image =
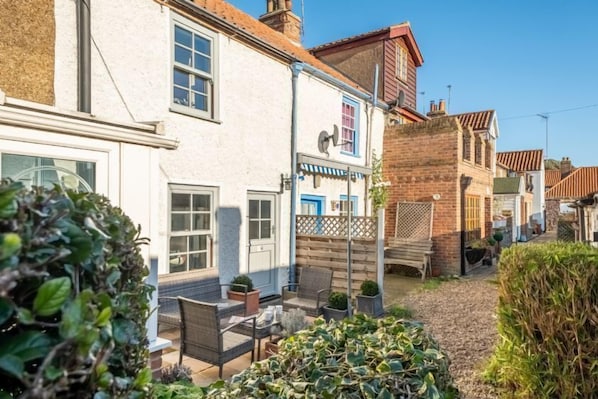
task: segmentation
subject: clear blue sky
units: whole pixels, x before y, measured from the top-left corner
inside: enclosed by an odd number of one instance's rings
[[[418,96],[418,111],[429,108],[429,100],[448,99],[447,85],[451,85],[450,114],[492,109],[498,112],[500,134],[497,151],[546,149],[546,121],[535,114],[548,114],[548,157],[559,160],[565,156],[569,156],[575,166],[598,166],[598,0],[458,0],[454,1],[440,0],[304,0],[304,47],[309,47],[403,22],[409,21],[424,58],[424,65],[418,69],[418,91],[426,94]],[[266,0],[228,0],[235,6],[255,17],[265,13]],[[293,0],[294,13],[301,16],[301,0]]]

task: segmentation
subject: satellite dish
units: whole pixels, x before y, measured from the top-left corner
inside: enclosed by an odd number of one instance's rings
[[[403,90],[400,90],[398,94],[397,101],[397,103],[398,107],[402,108],[404,106],[405,100],[405,94]]]
[[[330,136],[327,134],[329,133],[324,130],[322,131],[321,131],[318,137],[318,150],[322,153],[326,153],[328,156],[328,151],[327,151],[329,144],[329,140]]]
[[[332,137],[333,144],[334,146],[338,146],[339,136],[339,129],[337,125],[335,124],[333,128],[333,133],[331,137]]]

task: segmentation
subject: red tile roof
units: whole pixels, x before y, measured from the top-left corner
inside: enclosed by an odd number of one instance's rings
[[[490,129],[494,113],[494,110],[488,110],[484,111],[473,112],[453,115],[452,116],[457,117],[462,127],[469,126],[476,132],[482,130],[486,131]]]
[[[557,184],[561,179],[561,171],[559,170],[546,170],[545,173],[545,188],[549,188]]]
[[[583,198],[598,192],[598,167],[580,167],[574,171],[551,188],[546,193],[546,199],[573,198]]]
[[[249,34],[263,42],[284,53],[290,57],[310,65],[343,82],[361,91],[368,92],[347,77],[318,59],[302,47],[294,44],[283,34],[273,29],[223,0],[194,0],[190,2],[226,23],[231,24],[239,30]],[[170,2],[167,4],[172,4],[177,2]]]
[[[356,42],[371,37],[378,36],[382,36],[386,39],[393,39],[397,37],[405,37],[406,43],[414,60],[416,66],[421,66],[423,63],[423,57],[415,39],[409,22],[404,22],[399,24],[386,27],[335,41],[319,45],[310,49],[311,52],[316,53],[332,48],[342,46],[348,43]]]
[[[539,149],[539,150],[514,151],[508,152],[501,152],[497,153],[497,161],[505,165],[510,169],[516,172],[533,171],[539,171],[542,169],[543,161],[543,150]]]

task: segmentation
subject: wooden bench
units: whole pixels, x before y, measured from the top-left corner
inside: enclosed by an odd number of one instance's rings
[[[203,302],[213,303],[217,303],[223,317],[234,315],[244,315],[246,305],[245,301],[230,300],[226,298],[222,298],[222,287],[232,285],[230,284],[220,284],[218,276],[211,276],[207,277],[197,273],[189,272],[191,273],[179,273],[158,276],[158,325],[160,330],[171,328],[179,328],[180,320],[179,304],[177,298],[179,296]]]
[[[389,238],[388,241],[389,246],[385,248],[384,255],[384,264],[395,264],[407,266],[415,268],[422,274],[422,281],[425,280],[426,274],[431,272],[431,255],[433,254],[432,247],[433,244],[432,240],[415,240],[395,238]]]

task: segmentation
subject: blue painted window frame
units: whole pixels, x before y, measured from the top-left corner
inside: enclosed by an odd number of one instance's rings
[[[358,200],[358,196],[353,196],[352,194],[351,199],[352,207],[353,211],[352,215],[355,216],[357,216],[357,210]],[[341,195],[340,198],[341,201],[347,201],[347,195]]]
[[[325,196],[321,196],[313,195],[302,194],[300,201],[302,205],[305,202],[316,203],[317,215],[322,216],[320,215],[324,215],[325,209]]]
[[[348,151],[344,149],[345,145],[341,145],[341,153],[357,157],[359,156],[359,136],[360,118],[359,120],[360,112],[360,104],[355,100],[349,97],[343,96],[343,106],[346,104],[354,108],[355,112],[354,113],[353,141],[353,151]],[[340,139],[342,144],[343,138],[343,131],[346,127],[342,121],[343,117],[343,110],[341,107],[341,135]]]

